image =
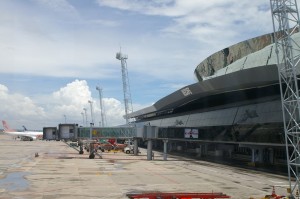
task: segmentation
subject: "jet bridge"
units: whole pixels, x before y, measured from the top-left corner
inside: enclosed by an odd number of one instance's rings
[[[136,137],[136,128],[134,127],[79,127],[78,129],[78,133],[77,137],[83,139],[88,139],[107,138],[122,138],[126,139],[127,138],[131,138]]]

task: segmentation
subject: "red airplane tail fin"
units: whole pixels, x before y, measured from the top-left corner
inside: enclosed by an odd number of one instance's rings
[[[2,121],[4,132],[9,132],[13,131],[12,128],[11,130],[6,121],[2,120]]]

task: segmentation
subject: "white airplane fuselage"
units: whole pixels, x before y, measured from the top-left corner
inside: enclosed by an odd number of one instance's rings
[[[29,130],[23,131],[17,131],[10,129],[6,121],[2,121],[3,126],[4,130],[4,134],[5,133],[17,136],[25,139],[22,140],[29,140],[27,139],[31,140],[42,139],[43,133],[44,132],[32,131],[27,131]]]

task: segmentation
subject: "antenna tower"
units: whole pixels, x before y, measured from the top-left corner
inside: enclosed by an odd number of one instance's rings
[[[299,15],[296,0],[270,0],[271,9],[274,34],[277,59],[277,63],[280,87],[282,107],[286,149],[288,172],[290,191],[291,199],[295,196],[299,190],[300,150],[300,128],[299,124],[300,114],[300,105],[298,83],[299,79],[297,76],[297,71],[296,67],[299,63],[299,54],[300,46],[291,38],[292,34],[299,31]]]
[[[122,75],[123,85],[124,100],[125,108],[125,114],[126,124],[128,124],[130,122],[128,117],[127,115],[133,111],[132,106],[131,96],[130,87],[129,81],[127,68],[127,64],[126,60],[128,59],[128,56],[124,54],[121,53],[121,49],[116,55],[116,59],[120,60],[121,62]]]

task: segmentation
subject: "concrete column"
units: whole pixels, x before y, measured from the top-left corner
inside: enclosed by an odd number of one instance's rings
[[[270,148],[269,149],[269,160],[271,164],[274,164],[274,149]]]
[[[228,152],[229,158],[232,158],[232,155],[233,149],[229,149]]]
[[[201,157],[202,155],[202,146],[200,143],[199,148],[196,148],[196,154],[197,152],[196,157]]]
[[[258,162],[263,162],[263,148],[259,148],[258,151]]]
[[[204,144],[204,146],[202,154],[205,156],[207,156],[208,150],[208,145],[206,144]]]
[[[90,125],[90,135],[89,136],[91,141],[92,137],[92,129],[93,131],[92,122]]]
[[[253,162],[254,164],[255,160],[255,155],[256,149],[255,148],[251,148],[252,154],[251,158],[251,162]]]
[[[149,139],[147,142],[147,160],[152,160],[152,140]]]
[[[134,138],[133,142],[134,141],[133,145],[134,143],[134,155],[137,156],[138,154],[138,142],[137,138]]]
[[[256,162],[263,162],[263,148],[252,147],[251,149],[252,151],[252,159],[251,159],[253,163]]]
[[[165,160],[166,162],[167,158],[167,146],[168,140],[166,139],[167,140],[163,140],[164,145],[164,149],[163,160]]]

